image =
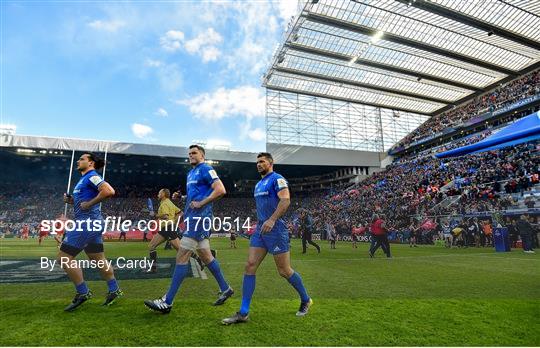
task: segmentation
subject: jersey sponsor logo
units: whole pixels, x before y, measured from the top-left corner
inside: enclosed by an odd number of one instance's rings
[[[197,184],[199,182],[196,180],[189,180],[187,183],[187,185],[193,184]]]
[[[97,175],[95,175],[89,178],[89,179],[93,184],[97,186],[98,185],[103,181],[103,179]]]
[[[269,192],[267,191],[263,191],[261,192],[256,192],[254,195],[254,197],[269,195]]]
[[[282,189],[283,188],[287,188],[288,186],[288,185],[285,179],[283,178],[278,178],[277,180],[278,188]]]
[[[214,179],[218,179],[218,176],[215,170],[211,169],[213,170],[209,170],[209,172],[208,172],[211,178]]]

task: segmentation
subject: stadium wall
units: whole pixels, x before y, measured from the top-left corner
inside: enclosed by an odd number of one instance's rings
[[[381,167],[381,159],[388,155],[384,153],[326,148],[295,145],[287,145],[271,143],[266,143],[267,151],[272,154],[276,163],[281,164],[308,165],[315,163],[319,165],[344,166],[359,166],[370,167],[370,173]]]

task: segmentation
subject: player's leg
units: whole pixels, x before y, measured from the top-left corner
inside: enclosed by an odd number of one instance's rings
[[[267,253],[267,249],[262,244],[258,243],[260,238],[254,235],[251,240],[255,242],[250,241],[250,247],[248,253],[248,258],[245,266],[245,270],[243,278],[242,293],[242,299],[240,309],[236,314],[228,318],[223,319],[222,323],[226,325],[245,322],[247,321],[252,297],[255,289],[256,279],[256,271],[264,259]]]
[[[75,297],[69,305],[64,308],[65,311],[72,311],[78,307],[90,298],[92,294],[84,280],[82,271],[78,266],[76,262],[72,262],[80,252],[82,249],[63,243],[58,253],[57,258],[61,266],[75,286],[76,292]]]
[[[216,280],[219,286],[220,290],[219,298],[214,302],[214,305],[221,305],[230,297],[234,294],[233,290],[225,279],[221,270],[218,260],[212,255],[208,239],[203,239],[198,245],[197,252],[198,256],[210,271]]]
[[[384,253],[386,254],[387,258],[391,258],[390,245],[387,235],[383,235],[382,238],[381,248],[382,248]]]
[[[175,239],[170,240],[170,242],[174,249],[178,252],[178,251],[180,248],[180,240],[177,236]]]
[[[99,266],[99,270],[102,277],[106,282],[108,287],[108,292],[105,301],[102,305],[107,306],[113,304],[117,298],[123,296],[123,292],[119,287],[117,280],[115,279],[114,272],[113,268],[107,264],[107,260],[104,253],[103,248],[103,243],[90,243],[84,250],[90,260],[96,261]]]
[[[306,232],[305,231],[302,235],[302,251],[303,249],[302,253],[305,254],[307,249],[307,239],[305,235]]]
[[[119,287],[117,280],[115,279],[113,267],[107,264],[107,260],[104,253],[102,230],[86,232],[88,243],[85,247],[84,250],[88,257],[92,260],[97,261],[102,278],[106,281],[108,288],[108,292],[105,301],[102,305],[110,305],[119,297],[123,296],[123,293]]]
[[[303,316],[307,314],[312,303],[312,301],[307,292],[303,283],[301,276],[291,268],[290,261],[290,253],[291,252],[287,251],[279,254],[274,254],[274,259],[279,275],[286,279],[294,288],[298,293],[300,297],[301,301],[300,307],[296,315],[299,316]]]
[[[180,245],[176,257],[176,266],[171,280],[171,284],[165,296],[152,300],[145,300],[144,303],[148,308],[165,314],[170,312],[175,297],[183,281],[188,274],[189,266],[189,260],[193,251],[195,251],[198,244],[197,240],[187,237],[183,237],[180,241]]]
[[[370,256],[373,257],[376,251],[381,245],[381,240],[380,236],[373,235],[372,237],[373,239],[370,250],[369,251]]]
[[[321,250],[319,245],[317,243],[313,242],[312,238],[312,234],[310,233],[308,237],[308,243],[312,245],[317,249],[317,250],[319,254]]]
[[[88,292],[87,290],[86,284],[84,284],[83,274],[81,270],[76,263],[72,263],[71,261],[74,260],[81,250],[80,249],[72,248],[69,249],[64,245],[58,253],[58,259],[62,268],[63,268],[66,273],[71,281],[75,284],[77,292],[83,294]]]
[[[153,261],[152,266],[148,271],[150,273],[156,272],[157,268],[157,247],[166,240],[162,235],[158,233],[153,236],[148,246],[149,250],[149,256],[151,261]]]

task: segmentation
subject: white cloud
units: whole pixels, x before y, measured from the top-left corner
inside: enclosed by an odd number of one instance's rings
[[[232,144],[230,141],[222,139],[210,139],[206,140],[205,148],[208,149],[230,149]]]
[[[123,21],[117,20],[101,21],[103,20],[95,20],[89,23],[88,22],[88,26],[97,30],[100,30],[110,32],[115,32],[119,29],[125,26],[127,24]]]
[[[132,134],[138,138],[142,139],[153,133],[153,129],[149,126],[137,123],[135,123],[131,125]]]
[[[204,46],[210,46],[215,45],[221,43],[223,39],[221,35],[212,28],[208,28],[207,30],[199,34],[194,38],[190,40],[186,41],[185,46],[187,51],[192,54],[198,53]]]
[[[210,61],[215,61],[221,55],[221,51],[215,46],[223,41],[222,36],[212,28],[208,28],[207,30],[199,34],[194,38],[190,40],[186,41],[185,46],[186,51],[191,54],[199,54],[202,58],[203,62],[206,63]]]
[[[210,47],[205,47],[202,51],[202,58],[204,63],[206,63],[212,61],[216,61],[221,54],[221,51],[217,48],[213,46],[208,46]]]
[[[239,116],[245,116],[250,118],[255,117],[260,117],[264,116],[265,104],[265,98],[260,88],[256,88],[251,86],[242,86],[232,89],[219,88],[212,93],[204,93],[189,99],[181,100],[177,103],[188,106],[190,111],[195,117],[210,120],[218,120],[226,117]]]
[[[183,77],[182,73],[179,68],[176,64],[169,64],[158,67],[157,73],[161,88],[166,92],[170,93],[174,93],[178,91],[181,87],[183,83]]]
[[[169,30],[165,35],[160,38],[161,47],[167,51],[171,52],[175,52],[184,47],[188,54],[201,56],[203,63],[206,63],[212,61],[216,61],[221,54],[221,51],[215,46],[223,41],[223,37],[216,31],[210,27],[193,38],[186,41],[184,33],[180,31],[173,30]]]
[[[254,128],[256,129],[251,129],[248,133],[248,137],[252,140],[257,141],[261,141],[265,140],[266,136],[265,132],[260,128]]]
[[[269,65],[275,44],[282,39],[280,34],[286,23],[282,17],[292,13],[291,8],[297,5],[292,6],[281,4],[276,1],[235,1],[227,2],[212,3],[212,8],[216,8],[221,14],[216,23],[236,28],[228,34],[223,50],[223,61],[227,64],[221,75],[228,79],[235,79],[243,83],[248,83],[255,77],[259,77]],[[285,0],[296,4],[296,0]]]
[[[285,21],[285,24],[287,24],[291,17],[296,15],[297,13],[298,1],[296,0],[279,0],[278,7],[280,17]]]
[[[159,67],[163,66],[163,62],[158,60],[146,59],[145,64],[146,66],[151,67]]]
[[[262,141],[266,139],[266,135],[262,128],[252,128],[252,119],[251,117],[247,117],[245,121],[240,124],[240,130],[239,137],[242,141],[243,140],[247,138],[254,141]]]
[[[168,112],[163,108],[158,108],[158,109],[155,113],[155,115],[163,117],[167,117],[168,116]]]
[[[163,91],[170,93],[174,93],[179,90],[183,83],[183,75],[180,69],[177,64],[167,64],[164,62],[159,60],[155,60],[147,58],[144,63],[145,66],[151,68],[155,68],[155,72],[159,81],[160,86]]]
[[[161,47],[167,51],[173,52],[179,50],[182,46],[182,44],[184,40],[184,33],[180,31],[174,30],[169,30],[165,35],[160,38],[160,43]]]

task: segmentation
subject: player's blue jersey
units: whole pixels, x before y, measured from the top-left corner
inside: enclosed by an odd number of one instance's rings
[[[97,196],[99,192],[98,188],[104,181],[100,175],[95,170],[91,170],[81,177],[73,190],[74,210],[74,216],[75,220],[82,220],[91,219],[93,220],[102,219],[100,205],[96,204],[86,210],[80,209],[80,204],[91,200]]]
[[[212,223],[211,219],[213,218],[212,207],[212,202],[199,209],[194,209],[189,206],[192,201],[201,201],[208,197],[213,192],[212,185],[219,178],[215,170],[209,165],[203,162],[190,170],[187,176],[187,195],[185,205],[184,215],[185,227],[186,229],[183,235],[187,237],[199,240],[209,237],[210,233],[210,227]],[[204,222],[209,220],[209,222]]]
[[[288,187],[288,183],[285,178],[276,172],[272,172],[260,180],[256,185],[254,191],[254,195],[256,203],[258,221],[256,233],[260,233],[260,228],[264,222],[270,218],[277,208],[279,201],[278,192]],[[280,218],[276,222],[273,229],[270,233],[287,233],[287,229],[284,221]]]

